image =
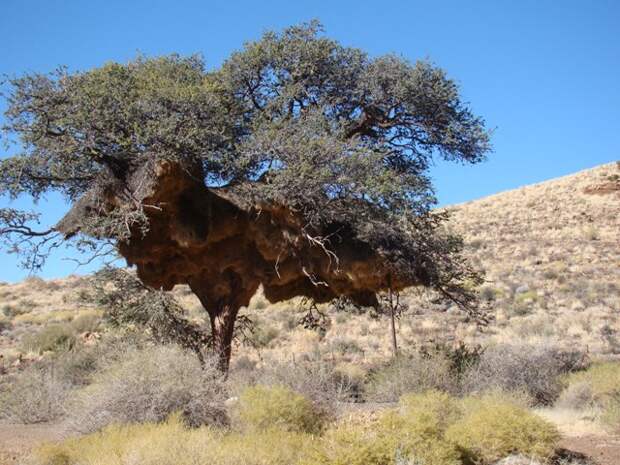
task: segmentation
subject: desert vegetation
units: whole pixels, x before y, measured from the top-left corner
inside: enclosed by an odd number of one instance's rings
[[[545,270],[536,275],[536,286],[549,291],[530,305],[528,314],[505,317],[512,280],[504,282],[493,253],[489,246],[469,249],[474,260],[480,259],[496,279],[488,295],[492,317],[487,325],[467,322],[467,314],[450,308],[442,310],[430,298],[409,290],[401,298],[408,308],[397,321],[400,355],[393,359],[388,318],[348,306],[319,306],[327,321],[312,330],[301,325],[307,309],[296,299],[271,305],[259,292],[242,312],[254,330],[235,341],[236,352],[226,379],[208,359],[202,365],[193,350],[163,341],[142,325],[118,325],[92,298],[91,279],[76,277],[51,282],[33,278],[24,283],[0,285],[4,326],[0,334],[3,375],[0,380],[1,421],[8,424],[53,424],[68,440],[36,450],[37,463],[98,463],[109,463],[119,457],[138,457],[146,463],[180,463],[184,460],[260,463],[394,463],[419,460],[422,449],[428,463],[467,463],[468,457],[493,463],[501,455],[532,455],[542,462],[558,445],[558,437],[583,434],[611,437],[618,433],[620,379],[615,332],[619,328],[612,285],[590,285],[591,300],[579,305],[569,304],[581,290],[563,285],[557,274]],[[600,243],[602,254],[570,257],[573,271],[563,270],[566,281],[586,270],[602,282],[613,282],[615,274],[598,274],[617,250]],[[537,187],[532,195],[597,184],[616,166],[611,165]],[[439,434],[417,438],[419,428],[402,415],[419,415],[405,406],[413,399],[423,399],[428,417],[448,415]],[[203,311],[192,293],[180,286],[173,291],[186,319],[205,325]],[[601,240],[612,232],[608,211],[596,219]],[[535,438],[516,435],[512,429],[536,431]],[[580,240],[580,231],[573,228],[564,240]],[[386,431],[398,432],[405,442],[396,444]],[[500,435],[492,444],[484,441],[490,430]],[[558,249],[551,266],[568,257]],[[433,412],[436,404],[444,405],[451,411]],[[160,437],[160,449],[145,446]],[[556,302],[567,302],[560,312],[553,309]],[[272,429],[263,426],[272,422],[280,426]],[[193,440],[191,450],[181,444]],[[278,449],[264,446],[270,440]],[[242,410],[252,403],[256,410]],[[521,196],[515,191],[504,197]],[[502,260],[502,270],[511,266]],[[103,449],[107,455],[94,457]]]
[[[374,58],[325,37],[318,22],[266,34],[229,57],[219,69],[207,71],[200,57],[146,57],[76,73],[31,74],[9,80],[6,134],[21,143],[22,153],[0,161],[0,194],[38,198],[50,191],[62,192],[72,209],[50,230],[35,230],[36,214],[0,208],[0,239],[36,271],[59,244],[67,241],[93,256],[125,258],[128,268],[105,268],[91,276],[48,281],[33,277],[16,284],[0,283],[0,426],[39,425],[55,430],[55,440],[36,445],[25,460],[34,465],[128,464],[397,465],[588,464],[588,458],[565,450],[565,438],[583,431],[606,439],[620,435],[620,322],[619,164],[607,165],[566,178],[438,210],[427,170],[435,157],[465,163],[481,162],[492,147],[484,121],[461,100],[458,87],[441,69],[424,60],[413,64],[395,55]]]
[[[447,362],[450,349],[399,356],[362,374],[348,372],[325,361],[301,361],[294,365],[233,369],[226,379],[213,358],[201,365],[193,353],[176,346],[105,337],[96,348],[76,349],[81,351],[98,350],[94,364],[76,363],[75,348],[61,350],[53,360],[42,360],[2,380],[3,419],[23,423],[53,421],[62,426],[71,439],[37,449],[32,460],[40,464],[123,463],[131,458],[144,463],[249,463],[342,463],[379,464],[423,461],[430,464],[492,463],[513,453],[544,461],[553,455],[560,436],[555,426],[529,409],[541,404],[540,385],[548,387],[544,400],[557,395],[555,381],[566,387],[559,399],[566,403],[574,386],[587,380],[593,392],[591,402],[598,402],[607,422],[615,387],[602,386],[600,370],[617,370],[617,365],[592,365],[586,372],[583,365],[565,364],[519,384],[503,385],[509,369],[515,378],[522,367],[509,360],[489,375],[475,377],[483,356],[472,356],[464,368]],[[541,348],[525,355],[529,363],[558,364],[556,349]],[[412,380],[435,363],[443,369],[434,379]],[[524,357],[520,346],[502,348],[514,357]],[[405,385],[393,386],[401,373],[409,376]],[[78,366],[81,376],[70,379]],[[380,398],[399,402],[375,402]],[[155,449],[149,445],[153,440],[159,443]]]

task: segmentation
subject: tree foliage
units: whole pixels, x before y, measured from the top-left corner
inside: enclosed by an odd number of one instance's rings
[[[385,259],[386,265],[401,275],[416,274],[415,279],[466,306],[472,299],[471,287],[481,279],[463,260],[461,239],[445,231],[446,214],[431,211],[436,202],[428,171],[434,157],[462,163],[478,163],[490,150],[489,133],[484,123],[460,98],[458,85],[429,60],[412,63],[396,55],[372,57],[360,49],[346,47],[323,35],[321,25],[315,21],[267,34],[232,54],[220,67],[207,71],[202,57],[171,55],[154,58],[140,56],[126,64],[112,63],[91,70],[72,72],[63,67],[49,74],[34,73],[10,79],[3,132],[8,139],[17,139],[21,152],[0,161],[0,194],[13,198],[26,193],[36,200],[49,191],[59,191],[71,202],[95,201],[95,212],[81,219],[80,231],[87,237],[126,243],[149,229],[148,210],[160,207],[144,204],[128,186],[130,179],[148,178],[162,161],[178,164],[191,176],[200,176],[208,188],[233,187],[239,200],[253,205],[264,203],[282,205],[303,219],[303,231],[332,257],[328,237],[336,232],[368,246]],[[4,209],[1,216],[0,233],[10,244],[48,234],[33,231],[27,223],[34,217]],[[44,253],[30,263],[40,267]],[[16,217],[17,228],[6,221]]]

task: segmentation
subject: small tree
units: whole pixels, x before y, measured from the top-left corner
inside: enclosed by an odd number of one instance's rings
[[[394,54],[372,58],[359,49],[345,47],[321,34],[320,25],[316,22],[269,33],[230,56],[219,69],[206,72],[201,58],[174,55],[157,58],[140,57],[126,64],[111,63],[85,72],[71,72],[62,68],[48,75],[30,74],[10,80],[4,134],[20,141],[21,153],[0,161],[0,193],[13,197],[29,193],[35,201],[48,191],[59,191],[74,205],[64,219],[48,231],[33,230],[34,215],[5,208],[0,215],[0,233],[8,245],[25,254],[29,267],[40,268],[48,251],[66,239],[99,252],[103,244],[110,244],[137,269],[137,276],[149,288],[168,290],[180,283],[188,284],[210,314],[212,342],[226,370],[236,315],[262,284],[267,299],[273,302],[301,295],[322,303],[343,295],[362,305],[377,305],[376,293],[389,288],[396,291],[415,284],[429,287],[465,306],[473,300],[468,286],[480,279],[461,258],[462,242],[444,231],[445,214],[430,211],[436,202],[427,172],[433,156],[464,163],[479,163],[490,149],[489,134],[483,123],[460,99],[456,84],[430,62],[410,63]]]

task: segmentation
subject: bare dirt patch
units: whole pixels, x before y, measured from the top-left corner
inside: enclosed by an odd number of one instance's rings
[[[576,437],[566,437],[560,442],[560,447],[572,452],[584,455],[598,465],[620,465],[620,438],[616,438],[599,436],[578,436]]]
[[[63,438],[63,432],[61,426],[56,424],[21,425],[9,424],[0,424],[0,465],[11,465],[21,463],[20,461],[28,455],[32,448],[45,442],[59,440]]]

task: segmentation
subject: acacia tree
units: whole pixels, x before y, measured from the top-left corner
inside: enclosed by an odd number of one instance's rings
[[[169,290],[177,284],[189,284],[211,318],[211,343],[227,369],[236,314],[262,284],[266,298],[273,302],[301,295],[322,303],[343,295],[361,305],[377,305],[376,293],[416,285],[426,286],[466,307],[474,299],[470,290],[481,278],[463,260],[461,239],[445,232],[446,214],[431,211],[436,202],[428,173],[433,156],[464,163],[479,163],[490,149],[489,134],[483,122],[462,101],[456,84],[439,68],[424,60],[413,63],[394,55],[373,57],[323,36],[320,24],[313,22],[266,35],[233,54],[218,69],[207,71],[201,58],[173,55],[156,58],[140,57],[126,64],[110,63],[90,71],[72,72],[62,68],[50,74],[29,74],[9,80],[4,134],[19,141],[20,153],[0,161],[0,193],[13,197],[28,193],[35,201],[49,191],[60,191],[73,205],[65,217],[48,231],[37,231],[31,227],[36,215],[9,209],[0,210],[0,234],[8,245],[25,254],[29,267],[40,268],[49,249],[66,240],[97,251],[102,243],[110,244],[137,269],[137,276],[149,288]]]

